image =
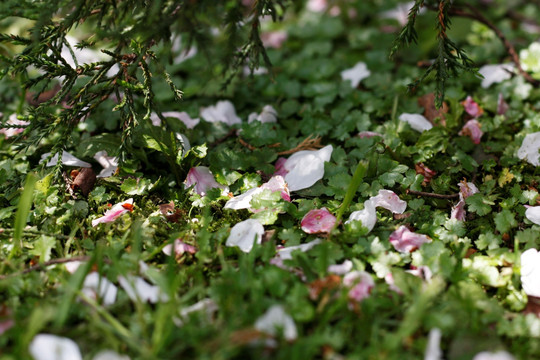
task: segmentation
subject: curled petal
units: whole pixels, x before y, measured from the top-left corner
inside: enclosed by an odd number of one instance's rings
[[[86,276],[81,291],[83,293],[90,298],[96,300],[101,299],[104,305],[108,306],[114,304],[116,300],[117,291],[117,287],[111,282],[105,278],[100,276],[97,272],[92,272]]]
[[[38,334],[33,339],[29,346],[29,352],[34,360],[83,360],[78,346],[72,339],[49,334]]]
[[[228,187],[217,182],[209,168],[204,166],[198,166],[190,169],[186,178],[185,182],[185,186],[188,188],[194,185],[194,191],[201,196],[205,196],[208,190],[212,188],[218,188],[222,189],[224,193],[228,193]]]
[[[451,213],[451,219],[455,219],[461,221],[465,221],[466,212],[465,209],[465,201],[462,199],[452,208]]]
[[[61,159],[63,165],[90,168],[92,165],[77,158],[71,154],[63,150],[62,155],[62,161]],[[58,154],[57,152],[46,164],[47,167],[56,166],[58,162]],[[41,157],[40,164],[51,155],[50,151],[49,153],[44,153]]]
[[[251,251],[254,243],[260,244],[262,240],[262,236],[264,233],[264,227],[258,220],[254,219],[248,219],[238,223],[232,227],[230,234],[226,242],[226,246],[232,247],[236,246],[240,248],[240,250],[247,253]]]
[[[258,121],[262,123],[276,123],[277,121],[277,112],[271,105],[268,105],[264,106],[262,111],[260,114],[254,113],[250,114],[248,118],[248,123],[250,123],[254,121]]]
[[[364,209],[359,211],[354,211],[349,217],[345,224],[349,223],[353,221],[361,221],[363,226],[369,230],[367,231],[371,231],[374,227],[376,223],[377,219],[377,215],[375,207],[372,200],[366,200],[364,203]]]
[[[96,219],[92,220],[92,226],[94,227],[101,223],[109,223],[115,221],[119,217],[124,214],[133,210],[133,199],[131,198],[125,201],[114,205],[112,208],[105,212],[104,216]]]
[[[459,133],[459,135],[463,136],[467,136],[476,144],[480,144],[483,133],[481,129],[481,125],[476,119],[472,119],[467,122],[463,127]]]
[[[460,199],[465,199],[472,195],[473,195],[479,192],[479,190],[474,183],[471,182],[461,181],[458,185],[460,189]]]
[[[278,335],[280,332],[286,340],[291,341],[297,339],[297,330],[294,321],[284,310],[282,306],[278,305],[274,305],[266,311],[266,313],[257,319],[254,326],[256,330],[274,336]]]
[[[415,165],[415,170],[417,174],[420,174],[424,176],[423,186],[424,185],[425,185],[431,181],[431,180],[437,173],[436,171],[432,170],[422,163],[418,163],[416,164]]]
[[[310,234],[321,233],[326,233],[330,232],[333,228],[336,222],[336,217],[329,212],[324,206],[323,208],[319,209],[315,209],[308,212],[303,218],[301,222],[301,227],[303,231]]]
[[[471,96],[467,96],[466,100],[462,101],[461,103],[464,107],[466,112],[473,118],[477,118],[483,114],[483,110],[479,105],[479,104],[475,102]]]
[[[353,88],[356,88],[362,80],[370,76],[371,73],[367,66],[364,62],[358,62],[355,66],[349,69],[345,70],[341,72],[341,77],[343,81],[350,81]]]
[[[321,149],[313,151],[310,150],[300,151],[290,156],[283,165],[284,169],[289,172],[284,177],[288,185],[290,192],[308,188],[315,184],[319,180],[323,178],[324,174],[324,163],[329,161],[333,150],[333,146],[329,145]]]
[[[395,231],[390,235],[389,240],[396,250],[402,253],[409,253],[415,250],[420,247],[424,243],[431,242],[431,239],[427,236],[423,234],[418,234],[411,231],[406,227],[402,225]]]
[[[211,106],[201,109],[201,115],[206,121],[211,122],[221,122],[225,123],[229,125],[240,124],[241,120],[237,115],[233,104],[230,101],[227,100],[223,101],[219,101],[215,106]]]
[[[406,201],[401,200],[393,191],[387,190],[380,190],[377,196],[371,198],[372,203],[376,207],[382,207],[394,213],[401,214],[406,210],[407,205]]]
[[[94,155],[94,159],[103,167],[102,171],[96,176],[99,178],[109,177],[114,175],[118,168],[118,159],[115,157],[110,157],[106,151],[99,151]]]
[[[158,286],[152,285],[147,282],[142,278],[137,276],[130,276],[126,277],[122,276],[118,276],[118,281],[120,285],[126,292],[128,296],[131,300],[135,302],[137,301],[153,303],[161,302],[165,302],[169,300],[167,294],[163,293]]]
[[[399,116],[399,120],[405,122],[409,124],[411,128],[419,132],[422,132],[431,129],[433,126],[429,120],[422,115],[420,114],[403,113]]]
[[[540,132],[536,132],[531,134],[526,135],[522,143],[522,144],[517,153],[518,158],[523,159],[536,166],[540,166],[540,162],[539,160],[540,156],[539,152],[540,146]]]
[[[268,182],[263,184],[260,188],[263,189],[268,189],[272,191],[273,192],[280,191],[282,199],[289,202],[291,201],[288,186],[283,177],[279,175],[274,175]]]

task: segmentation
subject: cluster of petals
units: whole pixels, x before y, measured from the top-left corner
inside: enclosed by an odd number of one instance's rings
[[[409,230],[406,226],[402,225],[389,236],[389,241],[393,246],[396,250],[402,253],[409,253],[419,248],[423,244],[432,241],[427,235],[422,234],[418,234]]]
[[[103,305],[108,306],[114,304],[116,300],[117,292],[117,288],[114,284],[104,277],[100,276],[97,272],[91,272],[86,276],[82,286],[81,292],[88,297],[96,301],[100,301]]]
[[[169,300],[169,297],[163,292],[159,286],[153,285],[149,283],[141,277],[129,275],[128,277],[120,276],[118,277],[118,281],[120,285],[124,290],[132,301],[137,302],[137,301],[153,303],[161,302],[165,302]]]
[[[259,187],[256,187],[248,190],[244,193],[234,197],[232,199],[228,200],[224,207],[226,209],[240,210],[241,209],[248,209],[252,212],[257,212],[257,210],[251,207],[251,201],[255,195],[262,193],[265,190],[269,190],[273,193],[279,191],[282,199],[286,201],[290,201],[290,193],[287,184],[282,176],[278,175],[274,175],[270,180]]]
[[[234,105],[229,100],[225,100],[221,101],[217,101],[216,105],[203,108],[200,113],[201,117],[208,122],[216,123],[217,122],[222,122],[229,125],[240,124],[241,120],[237,115]]]
[[[522,287],[526,294],[530,296],[540,297],[540,252],[533,248],[524,251],[521,255],[521,279]]]
[[[288,36],[288,33],[284,30],[279,30],[275,31],[263,32],[261,35],[261,39],[264,46],[268,48],[274,48],[278,49],[282,47],[283,43],[287,40]]]
[[[475,102],[471,96],[467,96],[467,98],[463,101],[461,103],[464,107],[465,111],[473,118],[477,118],[481,116],[483,114],[483,110],[479,105],[479,104]]]
[[[465,200],[466,198],[479,192],[478,188],[474,184],[470,182],[463,181],[458,184],[460,189],[459,196],[459,202],[452,208],[451,213],[451,219],[456,219],[461,221],[465,220],[466,213],[465,208]]]
[[[350,81],[353,88],[355,88],[359,85],[362,80],[370,76],[371,73],[367,66],[364,62],[358,62],[354,67],[345,70],[341,72],[341,77],[343,81]]]
[[[9,138],[16,135],[21,133],[24,131],[24,127],[30,124],[29,122],[17,119],[17,115],[15,114],[10,115],[10,116],[6,122],[7,125],[20,126],[22,127],[17,127],[1,128],[0,131],[6,138]],[[0,115],[1,117],[1,112]]]
[[[197,252],[197,249],[193,246],[185,243],[180,239],[176,239],[173,244],[169,244],[165,246],[162,250],[166,255],[171,256],[173,253],[173,248],[174,250],[174,254],[177,258],[185,253],[194,254]]]
[[[427,118],[420,114],[404,113],[399,116],[400,121],[408,123],[411,128],[419,132],[424,132],[422,131],[430,130],[433,126],[431,122]]]
[[[540,132],[537,132],[526,135],[522,143],[522,144],[517,153],[518,158],[523,159],[535,166],[540,166],[540,156],[539,152],[540,148]]]
[[[481,84],[482,88],[489,88],[492,84],[501,82],[510,79],[514,70],[514,66],[512,62],[507,64],[495,64],[485,65],[480,68],[479,72],[483,77]]]
[[[224,194],[228,194],[229,190],[227,186],[220,184],[215,180],[214,176],[208,167],[202,166],[198,166],[190,169],[187,175],[185,182],[185,187],[188,188],[193,186],[193,190],[198,194],[204,197],[208,191],[213,188],[218,188],[222,189]]]
[[[474,144],[480,144],[481,140],[482,135],[483,137],[483,132],[481,129],[481,125],[476,119],[472,119],[468,121],[467,122],[460,131],[459,135],[463,136],[467,136],[472,140]]]
[[[382,207],[390,211],[395,214],[402,214],[406,209],[407,203],[399,198],[392,190],[379,190],[378,195],[372,197],[364,202],[364,209],[351,213],[348,220],[344,223],[350,223],[353,221],[361,221],[363,226],[370,231],[373,229],[376,223],[377,219],[376,207]]]
[[[30,354],[34,360],[82,360],[83,358],[78,345],[71,339],[50,334],[37,334],[32,340],[28,349]],[[111,350],[105,350],[100,352],[93,357],[93,360],[129,360],[129,356],[121,355]]]
[[[301,227],[303,231],[309,234],[322,233],[329,233],[333,229],[335,225],[337,220],[335,216],[329,212],[327,208],[323,207],[324,208],[310,210],[303,218],[301,221]]]
[[[255,113],[251,113],[248,117],[248,123],[252,123],[254,121],[258,121],[262,123],[276,123],[277,121],[277,111],[270,105],[265,105],[262,110],[263,111],[259,114]]]
[[[63,150],[61,160],[62,164],[68,166],[83,167],[90,168],[91,164],[83,161],[77,158],[71,154]],[[48,167],[56,166],[58,163],[59,154],[57,153],[44,165]],[[42,154],[40,164],[50,157],[51,153],[47,151],[47,153]]]
[[[168,112],[162,112],[162,116],[166,118],[173,118],[177,119],[185,125],[189,129],[193,129],[200,121],[199,117],[194,119],[186,112],[170,111]],[[150,117],[151,121],[154,126],[161,126],[161,120],[156,113],[152,113]]]
[[[118,218],[124,214],[133,210],[133,198],[124,201],[116,204],[110,209],[105,212],[104,216],[96,219],[92,220],[92,226],[94,227],[101,223],[109,223],[114,221]]]
[[[255,329],[263,333],[270,335],[274,337],[280,334],[288,341],[294,341],[297,337],[297,331],[295,323],[291,316],[287,314],[281,305],[273,305],[260,317],[256,321],[254,325]]]
[[[355,270],[348,273],[344,276],[343,281],[343,285],[349,288],[348,296],[351,301],[359,302],[370,296],[370,294],[375,285],[375,283],[371,275],[364,271],[359,271]]]
[[[328,145],[318,150],[304,150],[295,153],[285,160],[279,159],[276,163],[276,173],[273,175],[282,175],[291,192],[309,188],[324,177],[324,163],[330,161],[331,156],[333,149],[332,145]]]
[[[231,247],[238,247],[242,252],[248,253],[252,250],[254,243],[259,244],[262,242],[262,236],[264,233],[264,228],[260,221],[256,219],[248,219],[234,225],[231,229],[229,236],[226,241],[226,246]]]
[[[118,168],[118,159],[115,157],[108,156],[108,153],[105,151],[99,151],[94,155],[94,159],[103,167],[102,171],[97,175],[98,178],[102,178],[109,177],[115,174]]]

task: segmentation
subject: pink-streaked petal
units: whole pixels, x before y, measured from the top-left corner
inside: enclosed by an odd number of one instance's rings
[[[352,271],[345,275],[343,279],[343,284],[348,287],[350,287],[348,294],[349,299],[353,301],[359,302],[368,297],[369,297],[371,292],[375,285],[375,283],[371,275],[364,271]]]
[[[482,135],[483,135],[483,131],[481,129],[481,124],[475,119],[471,119],[465,124],[461,130],[460,129],[459,135],[463,136],[467,136],[471,138],[472,142],[476,144],[480,144]]]
[[[262,236],[264,233],[264,227],[258,220],[254,219],[248,219],[238,223],[231,228],[231,232],[226,242],[226,246],[232,247],[236,246],[242,251],[247,253],[251,251],[253,247],[254,243],[259,244],[262,242]]]
[[[37,334],[32,340],[29,346],[29,352],[34,360],[81,360],[83,359],[78,345],[72,340],[68,338],[49,334]]]
[[[474,183],[471,182],[461,181],[458,185],[460,189],[460,199],[465,199],[472,195],[473,195],[479,192],[479,190]]]
[[[21,133],[26,129],[23,127],[20,128],[2,128],[0,129],[0,133],[5,135],[5,138],[9,138]],[[29,122],[17,119],[17,115],[16,114],[12,114],[6,122],[9,125],[18,125],[25,126],[30,124]]]
[[[308,188],[324,177],[324,163],[330,161],[330,159],[333,149],[332,145],[329,145],[319,150],[310,150],[300,151],[290,156],[282,166],[289,172],[284,177],[291,192]]]
[[[282,199],[289,202],[291,201],[288,186],[283,177],[279,175],[274,175],[268,182],[263,184],[260,188],[263,189],[268,189],[272,191],[273,192],[280,191]]]
[[[357,134],[357,137],[362,138],[383,137],[383,135],[379,133],[371,131],[362,131]]]
[[[430,282],[433,275],[431,270],[428,266],[424,266],[414,267],[413,269],[412,265],[410,270],[406,270],[406,272],[418,277],[427,282]]]
[[[433,126],[429,120],[422,115],[420,114],[403,113],[399,116],[399,120],[403,122],[405,122],[409,124],[411,128],[419,132],[422,132],[431,129]]]
[[[186,178],[185,183],[186,189],[194,185],[193,190],[198,194],[202,196],[206,195],[207,191],[213,188],[218,188],[222,189],[224,193],[228,192],[227,186],[218,183],[215,179],[212,173],[208,167],[202,166],[198,166],[190,169]]]
[[[282,306],[278,305],[274,305],[268,309],[265,314],[258,318],[254,324],[254,328],[259,331],[276,337],[280,332],[286,340],[291,341],[295,340],[297,337],[297,330],[293,318],[285,312]]]
[[[301,227],[303,231],[309,234],[322,233],[327,233],[331,231],[334,227],[336,222],[336,217],[332,214],[324,207],[320,209],[314,209],[310,211],[305,215],[301,221]]]
[[[455,219],[461,221],[465,221],[466,217],[465,204],[465,200],[461,200],[452,208],[451,213],[451,219]]]
[[[348,260],[346,260],[341,264],[329,265],[327,269],[327,273],[332,273],[338,275],[344,275],[348,273],[352,270],[353,266],[353,265],[352,261]]]
[[[364,62],[358,62],[354,67],[345,70],[341,72],[341,77],[343,81],[350,81],[353,88],[356,88],[362,80],[370,76],[371,73],[367,66]]]
[[[240,124],[242,121],[237,115],[233,104],[230,101],[226,100],[224,101],[220,101],[214,106],[210,106],[202,109],[200,113],[201,117],[208,122],[221,122],[225,123],[229,125]]]
[[[386,274],[384,278],[385,281],[388,285],[390,290],[395,292],[396,293],[402,295],[403,293],[401,289],[396,285],[395,284],[394,279],[392,273],[391,274],[390,272]]]
[[[389,242],[393,245],[396,250],[402,253],[409,253],[419,248],[423,244],[432,241],[429,237],[423,234],[418,234],[411,231],[406,227],[402,225],[395,231],[391,234],[389,238]]]
[[[374,228],[377,220],[377,215],[375,207],[372,200],[370,199],[364,202],[364,210],[355,211],[349,215],[349,219],[344,223],[347,224],[353,221],[361,221],[362,225],[370,231]]]
[[[483,114],[483,110],[479,105],[479,104],[475,102],[471,96],[468,96],[465,100],[460,103],[464,106],[465,111],[472,117],[477,118]]]
[[[376,207],[382,207],[394,213],[401,214],[406,210],[407,205],[406,201],[401,200],[397,194],[392,191],[388,190],[380,190],[377,196],[371,198],[372,203]]]
[[[92,220],[92,226],[94,227],[101,223],[109,223],[115,221],[117,218],[126,213],[132,211],[133,207],[133,200],[131,197],[130,199],[114,205],[112,208],[105,212],[104,216],[96,219]]]
[[[173,245],[174,247],[174,252],[176,257],[178,257],[184,254],[185,253],[194,254],[198,251],[197,250],[194,246],[184,243],[181,239],[176,239],[173,244],[169,244],[165,246],[162,250],[165,254],[169,256],[172,254],[173,250]]]
[[[497,114],[500,115],[505,115],[508,110],[509,110],[509,106],[505,101],[502,93],[499,93],[498,97],[497,110]]]
[[[90,168],[92,165],[77,158],[71,154],[63,150],[62,155],[62,164],[68,166],[85,167]],[[56,166],[58,162],[58,152],[45,164],[48,167]],[[40,164],[51,155],[50,151],[49,153],[44,153],[41,157]]]
[[[275,167],[276,170],[273,176],[277,176],[278,175],[283,177],[289,172],[284,166],[288,158],[280,157],[276,160]]]
[[[114,175],[118,168],[118,159],[115,157],[108,156],[108,153],[105,151],[99,151],[94,155],[94,159],[103,167],[102,171],[96,176],[99,178],[109,177]]]

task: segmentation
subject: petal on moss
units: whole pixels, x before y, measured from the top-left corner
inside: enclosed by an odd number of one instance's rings
[[[264,233],[264,227],[258,220],[254,219],[248,219],[238,223],[232,227],[230,234],[226,242],[226,246],[233,247],[235,246],[240,248],[240,250],[247,253],[251,251],[253,247],[254,243],[260,244],[262,240],[262,236]]]
[[[390,235],[389,240],[396,250],[402,253],[409,253],[419,248],[423,244],[432,241],[427,235],[422,234],[418,234],[411,231],[406,227],[402,225],[395,231]]]
[[[336,217],[332,214],[324,207],[320,209],[314,209],[310,211],[305,215],[301,221],[301,227],[303,231],[309,234],[322,233],[326,233],[330,232],[333,228],[336,222]]]
[[[204,166],[198,166],[190,169],[188,173],[185,182],[186,189],[194,185],[193,189],[198,195],[205,196],[208,191],[213,188],[218,188],[222,189],[224,193],[228,193],[228,187],[217,182],[209,168]]]
[[[133,200],[132,198],[114,205],[112,208],[105,212],[104,216],[96,219],[92,220],[92,226],[94,227],[101,223],[109,223],[115,221],[119,217],[124,214],[133,210]]]

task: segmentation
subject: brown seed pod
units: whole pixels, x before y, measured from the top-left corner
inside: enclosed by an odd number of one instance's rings
[[[75,177],[72,184],[72,189],[80,189],[81,193],[86,197],[93,188],[96,180],[96,175],[92,168],[82,168]]]

